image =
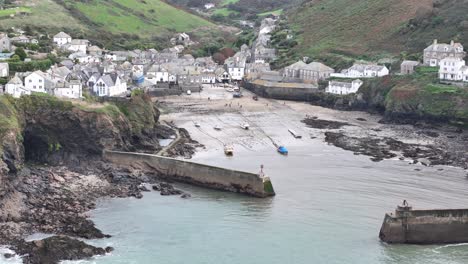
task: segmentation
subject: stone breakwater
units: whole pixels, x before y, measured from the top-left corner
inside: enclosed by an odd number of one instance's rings
[[[414,210],[410,207],[406,207],[398,206],[394,214],[390,213],[386,214],[381,228],[379,236],[382,241],[390,243],[425,244],[460,243],[468,242],[468,209],[423,210]]]
[[[232,170],[170,158],[163,157],[155,155],[140,153],[123,152],[113,151],[107,151],[103,154],[105,159],[117,165],[129,166],[138,169],[146,170],[150,172],[155,172],[161,175],[165,175],[164,177],[169,180],[184,182],[204,187],[246,194],[258,197],[266,197],[275,195],[270,179],[267,177],[261,177],[257,174]]]

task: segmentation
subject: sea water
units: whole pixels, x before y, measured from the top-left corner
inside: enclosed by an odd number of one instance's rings
[[[260,263],[277,264],[289,263],[374,264],[400,263],[405,264],[435,264],[468,263],[468,244],[422,246],[412,245],[389,245],[379,241],[378,234],[385,213],[392,211],[405,198],[416,209],[439,208],[467,208],[468,182],[464,170],[444,166],[426,167],[419,165],[409,165],[407,161],[391,160],[374,163],[364,156],[359,156],[325,144],[313,144],[306,147],[296,146],[289,148],[290,156],[282,156],[269,149],[261,151],[237,151],[232,159],[216,153],[208,152],[197,154],[195,161],[242,170],[257,172],[263,163],[267,175],[271,177],[277,196],[270,198],[262,199],[185,185],[175,185],[193,196],[189,199],[183,199],[178,196],[161,196],[156,192],[145,193],[143,199],[105,199],[100,201],[97,209],[92,212],[92,219],[103,232],[113,236],[108,239],[86,241],[97,246],[112,246],[116,250],[108,255],[77,263],[152,263],[175,264],[185,263],[198,264],[216,263],[233,264],[256,264]]]

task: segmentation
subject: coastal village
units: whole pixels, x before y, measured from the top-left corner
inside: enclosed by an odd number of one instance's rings
[[[81,35],[59,28],[53,34],[27,34],[31,30],[12,28],[0,33],[0,92],[4,141],[0,146],[3,155],[0,160],[0,240],[7,241],[13,251],[0,252],[0,260],[23,256],[27,263],[40,264],[53,255],[54,261],[85,259],[105,254],[105,259],[120,258],[132,250],[119,235],[147,233],[153,238],[160,239],[167,230],[156,219],[184,226],[182,235],[161,242],[171,247],[203,241],[191,232],[212,238],[200,226],[227,228],[235,241],[236,235],[257,231],[268,240],[282,241],[292,234],[290,241],[297,251],[307,251],[308,244],[324,229],[323,237],[343,240],[342,232],[355,231],[352,243],[364,240],[366,245],[386,248],[388,242],[409,244],[467,243],[468,209],[414,210],[406,198],[428,207],[438,198],[445,207],[466,199],[466,176],[468,167],[466,123],[443,120],[439,123],[410,112],[408,121],[397,116],[387,119],[387,113],[377,111],[370,106],[342,109],[331,104],[315,103],[311,98],[339,100],[342,106],[366,96],[387,98],[372,93],[363,94],[374,80],[379,91],[382,83],[396,80],[404,87],[418,77],[424,79],[424,92],[436,85],[436,93],[458,93],[459,89],[468,89],[468,67],[462,42],[426,39],[427,47],[417,53],[420,55],[373,59],[371,56],[354,59],[340,69],[329,61],[305,56],[280,66],[281,49],[273,43],[280,27],[280,14],[267,14],[254,23],[247,23],[243,29],[254,30],[253,39],[235,44],[223,43],[222,49],[229,49],[222,60],[213,51],[198,57],[192,48],[200,44],[194,33],[174,30],[161,49],[112,50],[99,46]],[[140,217],[130,216],[134,229],[125,230],[126,211],[119,211],[111,226],[116,229],[102,231],[90,220],[89,211],[99,208],[98,199],[106,197],[143,199],[143,193],[158,192],[158,196],[175,195],[174,200],[149,198],[158,206],[175,206],[159,212],[159,208],[145,207],[145,216],[151,227],[139,223]],[[404,201],[394,212],[386,213],[378,237],[385,243],[375,243],[380,219],[374,215],[396,201]],[[77,239],[109,239],[120,250],[116,254],[108,254],[115,249],[109,246],[100,249]],[[204,201],[216,201],[215,214],[200,210]],[[293,226],[299,226],[307,237],[297,243]],[[195,196],[197,209],[187,203],[180,207],[173,205]],[[268,199],[247,200],[217,190]],[[37,240],[27,240],[26,235],[38,233],[52,236]],[[285,40],[295,40],[294,31],[286,29]],[[409,88],[391,99],[404,100]],[[220,3],[205,3],[205,10],[215,9]],[[169,210],[174,212],[174,222],[165,220]],[[201,221],[193,231],[188,228],[192,221]],[[313,218],[324,211],[330,218]],[[237,249],[233,253],[232,264],[238,261]],[[165,231],[153,237],[152,228]],[[287,260],[295,253],[280,252]],[[277,242],[278,250],[290,250]],[[428,200],[426,192],[438,194]],[[279,235],[271,236],[272,226]],[[205,192],[199,187],[216,191]],[[327,227],[323,220],[334,224]],[[284,205],[283,211],[273,211]],[[316,239],[321,245],[326,239]],[[366,229],[365,237],[358,237]]]
[[[424,50],[423,62],[406,60],[401,63],[400,70],[391,72],[386,66],[371,62],[359,61],[347,69],[337,72],[333,68],[307,57],[279,70],[271,70],[270,63],[276,59],[276,50],[270,46],[271,34],[275,29],[278,17],[269,17],[262,20],[257,37],[251,46],[244,44],[233,56],[228,58],[221,64],[215,62],[212,57],[195,57],[183,51],[194,44],[188,33],[179,33],[170,40],[172,47],[158,51],[154,49],[123,51],[104,50],[85,39],[74,39],[65,32],[58,32],[55,36],[47,36],[55,49],[49,54],[43,54],[27,49],[29,44],[38,45],[38,37],[28,36],[21,29],[15,29],[15,34],[0,33],[0,77],[5,81],[0,87],[1,92],[17,97],[37,92],[64,98],[81,99],[86,94],[102,97],[125,97],[130,95],[132,90],[141,89],[154,96],[196,92],[201,90],[203,85],[230,84],[240,85],[244,83],[287,90],[298,88],[313,93],[320,91],[338,95],[357,93],[365,78],[380,78],[390,74],[399,75],[414,74],[416,67],[439,67],[439,82],[456,85],[468,84],[468,67],[464,59],[466,53],[461,43],[451,42],[447,44],[435,41]],[[29,71],[12,71],[8,63],[23,59],[25,63],[46,57],[52,54],[58,58],[57,63],[44,70],[36,69]],[[328,82],[325,89],[319,89],[319,83]],[[18,47],[25,58],[18,57]]]

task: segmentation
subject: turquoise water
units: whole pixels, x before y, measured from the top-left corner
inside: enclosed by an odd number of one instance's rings
[[[463,170],[445,167],[427,168],[408,164],[402,161],[370,162],[367,157],[357,156],[333,147],[321,144],[316,146],[290,148],[290,156],[283,157],[269,150],[253,152],[245,151],[231,159],[203,152],[195,159],[201,162],[252,171],[257,171],[260,164],[264,164],[273,181],[278,196],[270,199],[259,199],[183,185],[178,187],[192,194],[193,198],[186,200],[176,197],[163,197],[156,193],[147,193],[142,200],[130,199],[109,200],[101,201],[99,209],[93,212],[93,218],[103,231],[114,236],[110,239],[95,242],[102,246],[111,245],[117,249],[111,255],[94,259],[93,263],[197,263],[253,264],[258,263],[280,264],[287,263],[400,263],[404,264],[459,263],[468,263],[468,245],[428,246],[387,245],[379,241],[378,234],[385,212],[393,210],[396,205],[406,198],[416,208],[467,207],[468,183]]]
[[[409,165],[403,161],[387,161],[376,163],[369,161],[368,157],[360,156],[323,144],[305,147],[291,147],[289,157],[280,156],[270,149],[263,151],[238,151],[233,159],[205,152],[196,157],[196,161],[251,171],[258,171],[259,165],[264,163],[267,173],[272,179],[277,196],[269,199],[260,199],[184,185],[177,186],[193,195],[187,200],[176,197],[164,197],[155,192],[145,193],[144,199],[107,199],[99,202],[99,208],[92,213],[93,219],[99,228],[114,237],[90,242],[96,245],[116,247],[112,254],[80,263],[152,263],[175,264],[185,263],[200,264],[214,263],[235,264],[281,263],[380,264],[394,263],[409,264],[436,264],[468,263],[468,245],[427,246],[387,245],[379,241],[378,234],[385,212],[391,211],[405,198],[416,208],[434,208],[467,207],[468,183],[463,170],[446,167],[424,167],[417,165]]]

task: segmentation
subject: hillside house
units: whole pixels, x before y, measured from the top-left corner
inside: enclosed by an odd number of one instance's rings
[[[7,34],[1,33],[0,34],[0,52],[2,52],[6,51],[10,52],[12,47],[11,46],[11,41],[8,36]]]
[[[5,91],[3,91],[7,94],[9,94],[16,98],[18,98],[23,95],[27,95],[31,94],[31,91],[27,90],[24,86],[22,81],[19,77],[15,76],[5,85]]]
[[[176,44],[180,44],[184,46],[188,46],[191,45],[192,41],[191,43],[190,36],[186,33],[185,32],[178,34],[176,37]]]
[[[71,42],[72,40],[71,36],[63,32],[60,32],[53,37],[53,41],[56,45],[61,46],[62,46]]]
[[[71,42],[68,43],[63,45],[63,48],[69,51],[73,52],[82,53],[86,54],[89,43],[89,41],[84,39],[72,39]]]
[[[147,70],[146,77],[147,80],[154,84],[158,83],[165,83],[169,82],[169,72],[163,67],[161,67],[161,65],[154,64]]]
[[[362,85],[364,83],[360,80],[359,79],[355,80],[351,81],[353,82],[339,81],[329,81],[329,84],[325,91],[328,93],[343,95],[354,93],[356,93]]]
[[[82,84],[80,81],[76,80],[72,80],[69,82],[59,82],[53,90],[53,94],[58,97],[64,98],[79,99],[82,97]]]
[[[406,75],[413,74],[415,70],[416,67],[420,65],[420,64],[418,61],[404,60],[401,65],[400,68],[400,73],[404,75]]]
[[[321,63],[317,62],[312,62],[308,64],[301,60],[289,66],[284,68],[282,72],[283,77],[291,79],[298,79],[304,81],[311,81],[315,82],[329,78],[331,74],[335,72],[333,69]]]
[[[424,49],[424,54],[423,65],[435,67],[439,66],[441,60],[448,57],[451,57],[463,59],[467,55],[461,43],[456,43],[452,40],[450,44],[438,43],[438,41],[434,40],[432,45]]]
[[[8,77],[9,75],[9,64],[7,63],[0,63],[0,77]]]
[[[442,59],[440,62],[439,74],[439,78],[440,80],[449,81],[459,81],[468,82],[468,66],[466,66],[466,64],[465,60],[455,57],[449,57]]]
[[[348,69],[345,70],[340,73],[336,73],[330,74],[331,77],[346,78],[369,78],[382,77],[388,75],[389,75],[389,71],[387,67],[385,66],[378,65],[374,64],[354,64],[353,66]]]
[[[211,9],[215,7],[215,4],[213,3],[206,3],[204,6],[205,9],[207,10]]]
[[[26,89],[32,92],[39,92],[46,93],[50,92],[53,88],[55,84],[50,78],[47,74],[41,71],[36,71],[32,73],[25,77],[24,85]]]
[[[127,85],[118,75],[114,73],[115,74],[106,74],[100,77],[93,87],[93,92],[98,96],[117,96],[125,94],[127,90]]]

